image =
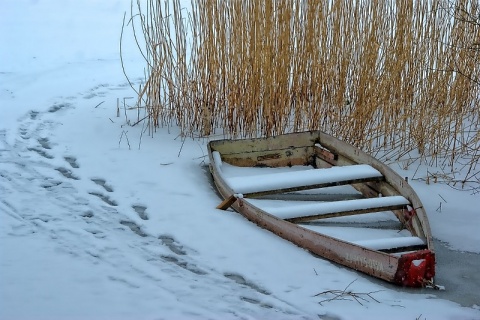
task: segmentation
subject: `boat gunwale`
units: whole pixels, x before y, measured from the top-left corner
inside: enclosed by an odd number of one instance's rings
[[[367,248],[356,244],[322,234],[279,218],[259,208],[239,197],[231,206],[249,220],[266,229],[318,255],[340,264],[363,272],[387,281],[402,284],[399,273],[403,273],[400,267],[406,264],[402,255],[397,255]],[[301,135],[314,137],[313,141],[329,148],[333,142],[337,143],[334,151],[354,161],[348,154],[338,152],[340,148],[346,145],[350,148],[354,148],[356,156],[366,157],[369,161],[360,163],[374,164],[374,168],[380,171],[386,178],[404,181],[401,177],[387,166],[364,152],[338,139],[319,131],[309,131],[311,132],[292,133],[287,135]],[[222,140],[210,141],[208,148],[210,160],[210,168],[218,190],[225,199],[233,195],[234,191],[230,187],[215,166],[215,160],[213,156],[213,151],[218,151],[218,145],[244,143],[252,143],[252,151],[256,151],[254,147],[257,141],[268,139],[272,140],[278,137],[262,138],[235,140]],[[426,227],[425,233],[427,245],[427,249],[416,251],[421,257],[422,253],[434,256],[429,226],[428,221],[420,221],[422,228]],[[403,187],[409,191],[409,200],[414,206],[419,204],[419,211],[422,216],[420,220],[424,220],[426,216],[420,201],[411,187],[402,183]],[[330,247],[340,245],[346,247],[350,253],[342,256]],[[287,150],[291,148],[309,148],[313,145],[302,145],[283,148],[280,150]],[[404,195],[394,186],[399,195]],[[228,153],[230,154],[241,154],[246,152]],[[363,260],[363,256],[368,256],[368,260]]]

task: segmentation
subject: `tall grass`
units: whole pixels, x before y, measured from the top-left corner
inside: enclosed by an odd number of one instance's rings
[[[269,136],[292,131],[321,129],[372,153],[382,151],[386,159],[400,158],[407,153],[430,159],[448,159],[451,166],[459,156],[470,158],[472,169],[479,160],[480,134],[479,83],[471,80],[480,79],[480,23],[470,23],[455,13],[470,13],[478,17],[479,4],[474,0],[440,1],[388,0],[384,1],[228,0],[192,1],[190,10],[182,10],[179,0],[162,1],[148,0],[143,4],[138,0],[137,5],[142,33],[146,41],[147,81],[139,96],[139,103],[147,107],[152,127],[175,124],[180,127],[184,135],[240,137]]]

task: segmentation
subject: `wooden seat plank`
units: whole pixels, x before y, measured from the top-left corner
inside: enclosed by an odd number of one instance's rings
[[[346,200],[327,202],[301,201],[288,202],[284,205],[270,208],[262,208],[261,204],[262,200],[255,200],[253,204],[274,215],[285,220],[296,223],[329,218],[368,213],[393,210],[404,208],[409,204],[408,200],[402,196],[392,196],[388,197],[383,197],[363,199]]]
[[[225,180],[235,193],[242,194],[247,197],[251,197],[268,194],[303,190],[335,186],[370,181],[378,181],[383,180],[383,176],[379,171],[368,165],[361,164],[341,167],[335,167],[324,169],[313,169],[301,171],[274,173],[276,174],[267,174],[244,177],[225,177]]]
[[[411,250],[415,250],[419,247],[426,247],[425,240],[418,237],[398,237],[394,238],[390,238],[370,240],[366,240],[351,242],[361,246],[370,249],[387,252],[398,252],[402,252]]]

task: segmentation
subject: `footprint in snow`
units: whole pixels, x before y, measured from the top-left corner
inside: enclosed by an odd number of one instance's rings
[[[64,103],[60,104],[56,104],[50,107],[48,110],[49,113],[54,113],[67,108],[71,107],[71,105],[67,103]]]
[[[269,294],[271,293],[252,282],[247,280],[242,276],[240,274],[234,273],[224,273],[224,276],[229,279],[234,281],[238,284],[249,287],[250,288],[262,294],[267,295],[271,295]]]
[[[105,179],[99,178],[92,178],[91,181],[92,181],[96,184],[102,187],[108,192],[112,192],[114,191],[113,187],[112,187],[108,184],[107,184]]]
[[[107,235],[103,232],[97,229],[87,229],[89,228],[85,229],[86,231],[90,233],[95,237],[99,239],[102,239],[107,237]]]
[[[117,202],[116,201],[109,198],[108,196],[98,192],[89,192],[89,194],[97,197],[107,204],[111,206],[118,206]]]
[[[49,139],[45,137],[46,138],[40,138],[37,140],[39,144],[40,144],[43,149],[47,149],[48,150],[52,149],[50,142],[50,140]]]
[[[135,222],[123,220],[119,222],[121,224],[128,227],[133,232],[139,236],[142,237],[147,237],[148,235],[144,232],[142,230],[140,226],[138,226]]]
[[[111,90],[109,84],[100,84],[92,88],[86,93],[84,95],[84,99],[91,99],[95,97],[103,97],[105,96],[107,92],[106,89]]]
[[[266,303],[264,303],[254,298],[247,297],[243,296],[242,296],[239,298],[243,301],[253,304],[258,305],[261,307],[268,309],[272,309],[275,308],[271,305]]]
[[[170,249],[169,250],[178,255],[185,255],[187,254],[185,250],[183,250],[183,246],[182,246],[177,243],[173,237],[166,235],[160,235],[159,238],[161,240],[162,244],[168,247]]]
[[[80,215],[84,218],[90,219],[90,218],[94,217],[94,213],[90,210],[88,210],[84,212]]]
[[[138,205],[140,204],[136,205],[132,205],[132,207],[134,210],[142,220],[148,220],[149,218],[146,212],[147,207],[142,205]]]
[[[29,139],[31,137],[27,134],[29,133],[28,129],[24,127],[20,127],[19,130],[20,137],[25,140]]]
[[[70,156],[65,156],[64,158],[72,168],[75,168],[76,169],[81,167],[78,165],[76,157]]]
[[[162,259],[167,262],[172,263],[186,270],[198,275],[206,275],[207,273],[196,266],[178,258],[174,256],[165,255],[167,256],[161,256]]]
[[[35,147],[27,148],[27,150],[34,152],[35,152],[41,156],[47,159],[53,159],[54,157],[46,152],[46,151]]]
[[[31,120],[36,120],[38,115],[39,115],[39,112],[37,111],[32,110],[28,113]]]
[[[74,180],[80,180],[80,178],[79,178],[72,173],[72,171],[63,167],[59,167],[55,169],[57,171],[61,174],[66,178]]]
[[[30,137],[26,135],[28,134],[30,130],[29,131],[30,126],[35,122],[29,120],[36,120],[39,113],[39,112],[31,110],[24,115],[20,118],[19,117],[18,121],[20,124],[19,128],[18,128],[20,135],[24,140],[30,138]]]

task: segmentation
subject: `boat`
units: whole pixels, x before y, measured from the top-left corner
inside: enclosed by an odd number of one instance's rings
[[[356,147],[321,131],[306,131],[262,138],[244,139],[226,139],[210,141],[208,145],[209,166],[216,188],[223,199],[217,208],[221,210],[233,209],[251,221],[317,256],[391,283],[406,287],[433,287],[435,272],[435,256],[431,232],[425,208],[409,183],[385,164]]]

